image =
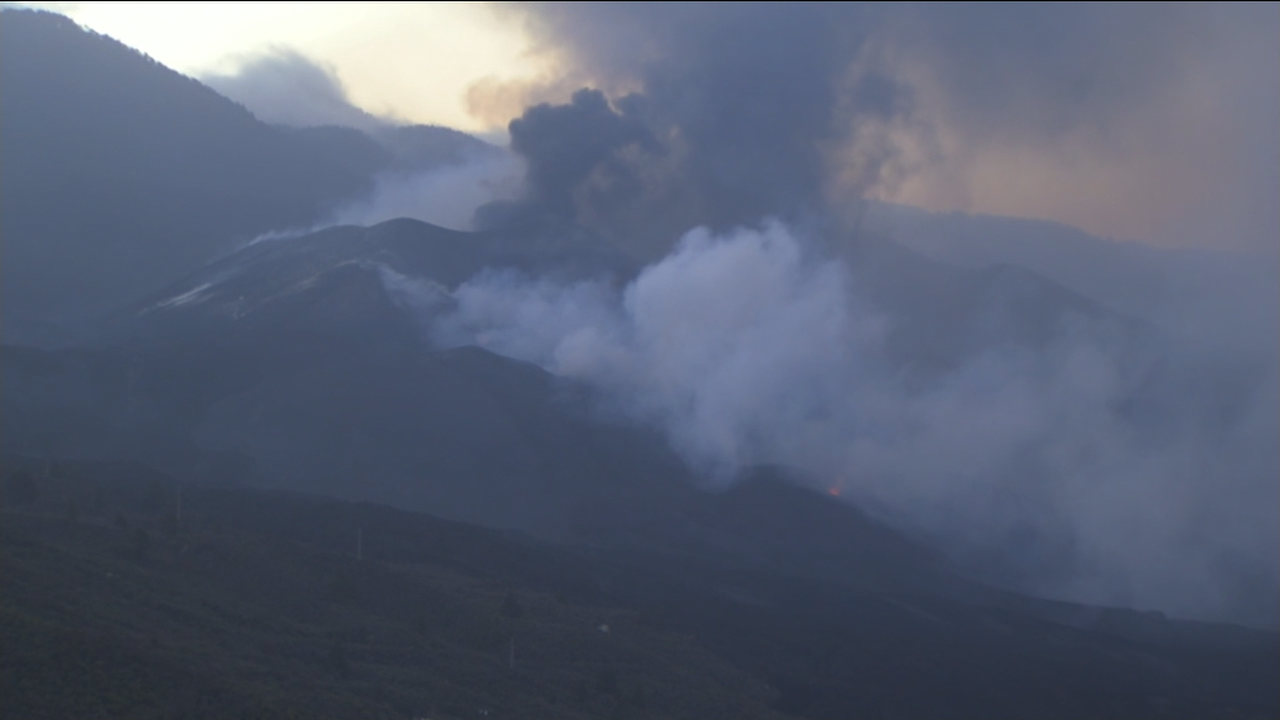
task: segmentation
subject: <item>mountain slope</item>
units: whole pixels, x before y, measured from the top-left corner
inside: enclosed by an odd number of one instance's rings
[[[457,162],[489,146],[471,137],[441,128],[387,128],[375,139],[351,128],[288,128],[265,125],[232,101],[108,37],[84,30],[65,17],[45,12],[5,9],[0,22],[0,141],[5,159],[0,165],[0,230],[5,240],[2,277],[5,337],[40,341],[61,339],[59,325],[80,323],[102,311],[136,299],[201,267],[204,263],[263,232],[316,224],[340,202],[358,199],[372,189],[375,172],[410,171]]]
[[[1150,642],[925,595],[850,589],[821,581],[662,555],[547,544],[383,507],[291,494],[182,485],[139,464],[61,463],[52,468],[22,457],[6,456],[0,644],[5,714],[40,715],[164,716],[178,706],[191,716],[289,712],[326,717],[489,716],[766,717],[781,715],[820,718],[907,715],[933,717],[1271,717],[1277,712],[1275,634],[1204,627],[1211,641]]]

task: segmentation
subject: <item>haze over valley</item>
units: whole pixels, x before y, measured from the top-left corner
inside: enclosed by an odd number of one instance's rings
[[[319,716],[979,716],[1276,717],[1280,661],[1280,233],[1274,199],[1280,191],[1280,13],[1275,6],[1137,8],[517,5],[494,10],[538,72],[474,81],[466,95],[476,134],[360,107],[334,64],[281,44],[191,77],[57,14],[6,7],[0,17],[0,312],[5,580],[1,670],[14,716],[277,713],[292,709]]]

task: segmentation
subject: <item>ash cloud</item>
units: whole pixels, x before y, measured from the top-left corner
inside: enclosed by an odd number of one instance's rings
[[[1099,234],[1168,245],[1195,245],[1274,254],[1280,247],[1280,212],[1270,200],[1280,193],[1280,133],[1273,132],[1280,121],[1280,12],[1273,6],[1210,8],[1206,6],[899,6],[751,5],[722,9],[694,6],[598,5],[525,5],[512,9],[546,53],[561,59],[562,73],[548,92],[575,78],[627,107],[625,114],[644,122],[664,153],[610,153],[609,162],[627,164],[636,182],[621,203],[617,193],[593,193],[589,179],[574,194],[578,219],[630,245],[655,243],[664,250],[685,231],[702,223],[720,230],[771,215],[795,219],[814,212],[858,218],[857,203],[864,196],[928,206],[1060,220]]]
[[[613,93],[606,107],[602,89],[582,89],[568,105],[539,104],[511,123],[513,148],[530,160],[526,192],[529,201],[580,221],[650,260],[659,257],[688,229],[703,224],[721,230],[772,215],[795,219],[821,211],[829,151],[856,134],[860,119],[895,113],[904,101],[892,79],[870,72],[849,80],[847,67],[857,56],[862,39],[850,21],[858,11],[811,6],[740,6],[727,13],[704,7],[539,7],[526,16],[535,34],[567,54],[596,88],[638,88],[635,92]],[[551,156],[567,159],[554,173],[540,172]],[[582,123],[588,99],[595,122],[589,131]]]
[[[559,106],[539,103],[510,124],[511,148],[528,160],[527,180],[530,201],[545,206],[549,212],[572,218],[573,214],[573,192],[592,174],[601,170],[622,174],[627,171],[620,164],[610,162],[618,151],[633,146],[652,149],[654,140],[643,124],[626,114],[615,112],[600,91],[583,89],[575,93],[570,104]]]
[[[1232,271],[1192,278],[1201,296],[1222,298],[1192,322],[1167,290],[1135,301],[1129,278],[1179,264],[1166,258],[1134,260],[1132,275],[1071,271],[1063,283],[1084,290],[1103,286],[1150,318],[1178,318],[1173,327],[1155,328],[1029,275],[994,269],[962,272],[884,250],[861,226],[867,197],[980,205],[994,185],[1018,208],[1101,218],[1115,227],[1180,228],[1173,241],[1266,252],[1275,244],[1275,208],[1249,200],[1280,191],[1274,172],[1240,150],[1252,143],[1261,158],[1275,156],[1273,64],[1252,67],[1276,47],[1250,25],[1268,26],[1273,10],[1110,7],[1071,8],[911,7],[550,5],[512,9],[583,87],[566,104],[539,103],[511,124],[513,148],[529,164],[517,202],[480,207],[476,217],[497,224],[545,216],[576,220],[652,264],[628,285],[558,283],[490,271],[456,289],[456,310],[433,321],[438,343],[482,345],[596,387],[609,410],[655,426],[713,484],[730,482],[741,467],[766,462],[797,466],[902,527],[940,542],[973,572],[1035,593],[1276,627],[1280,602],[1280,452],[1280,337],[1256,302],[1273,296],[1277,278]],[[1235,101],[1251,110],[1237,126],[1222,109]],[[1201,192],[1207,186],[1229,187],[1240,202]],[[1259,292],[1225,292],[1245,281]],[[1010,252],[985,262],[1017,262]]]

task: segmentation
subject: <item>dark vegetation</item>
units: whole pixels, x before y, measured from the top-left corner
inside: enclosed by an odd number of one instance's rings
[[[480,530],[378,508],[228,489],[182,488],[180,517],[176,483],[142,465],[72,463],[50,471],[9,457],[4,514],[0,713],[7,717],[639,717],[644,716],[769,717],[775,692],[684,636],[616,603],[597,602],[585,592],[572,599],[521,582],[587,562]],[[31,477],[39,477],[40,498],[31,499]],[[357,533],[362,530],[364,549],[357,558]]]
[[[0,714],[10,717],[253,717],[748,717],[1275,717],[1278,662],[1273,634],[1247,631],[1209,633],[1199,642],[1128,638],[1099,626],[1089,629],[918,593],[873,591],[666,554],[555,545],[378,506],[237,488],[184,485],[139,463],[51,462],[5,456]]]

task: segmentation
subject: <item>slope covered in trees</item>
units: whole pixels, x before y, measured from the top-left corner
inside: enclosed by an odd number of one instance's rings
[[[1274,717],[1277,664],[1272,633],[1205,628],[1200,641],[1134,637],[1101,626],[1085,629],[909,592],[856,591],[827,582],[652,553],[559,546],[378,506],[240,489],[184,485],[137,463],[60,463],[5,455],[4,565],[0,594],[0,678],[6,689],[0,700],[5,716],[224,717],[238,714],[319,717],[1068,717]]]

